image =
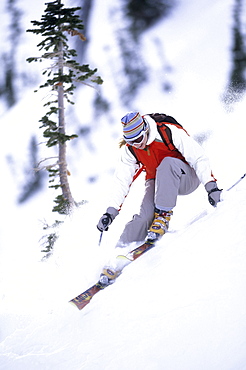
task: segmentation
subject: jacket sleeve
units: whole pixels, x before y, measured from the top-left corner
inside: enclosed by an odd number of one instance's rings
[[[171,130],[173,143],[174,145],[184,157],[189,164],[195,171],[199,179],[203,185],[210,181],[215,181],[215,178],[213,177],[208,157],[207,157],[203,148],[192,138],[183,130],[176,127],[172,125],[167,125]]]
[[[119,210],[123,203],[129,191],[131,185],[133,181],[134,176],[139,168],[140,167],[135,158],[129,150],[125,144],[121,149],[120,157],[114,174],[112,187],[111,189],[109,205],[115,209]]]

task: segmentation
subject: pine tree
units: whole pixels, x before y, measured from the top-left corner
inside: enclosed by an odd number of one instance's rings
[[[41,17],[41,21],[30,21],[36,28],[26,30],[43,37],[42,41],[36,46],[44,53],[38,57],[31,57],[27,59],[28,62],[49,60],[52,61],[52,66],[44,70],[43,75],[47,75],[47,79],[44,84],[39,86],[39,88],[51,88],[53,93],[55,92],[56,96],[55,100],[47,102],[44,106],[48,106],[48,112],[39,120],[43,124],[39,127],[44,129],[43,135],[47,141],[46,144],[49,147],[58,146],[58,160],[56,164],[52,166],[47,166],[51,184],[59,174],[59,184],[49,186],[61,189],[62,194],[57,196],[55,200],[56,206],[52,209],[62,214],[67,214],[71,209],[75,203],[70,188],[68,180],[68,173],[66,157],[66,142],[78,136],[76,135],[66,135],[66,128],[64,100],[72,104],[70,97],[73,93],[76,87],[76,82],[80,82],[89,81],[93,83],[100,84],[103,82],[101,78],[95,75],[97,69],[92,70],[88,65],[79,65],[73,58],[77,56],[76,50],[69,48],[67,35],[78,36],[83,42],[85,39],[84,35],[80,32],[84,29],[83,24],[76,13],[81,7],[65,8],[60,0],[56,0],[46,4],[45,14]],[[56,115],[57,121],[53,120]]]
[[[0,97],[3,97],[6,103],[7,108],[9,108],[16,104],[18,97],[18,86],[23,88],[23,79],[24,73],[18,70],[20,67],[17,62],[18,50],[20,43],[20,38],[22,33],[21,22],[22,11],[18,8],[16,0],[7,0],[6,5],[6,9],[8,12],[9,18],[9,22],[8,29],[6,33],[8,48],[2,48],[0,57],[1,63],[1,70],[3,77],[0,78]]]
[[[243,0],[234,0],[233,17],[232,40],[232,47],[231,51],[232,61],[231,71],[230,72],[228,85],[225,92],[222,97],[222,99],[225,104],[228,111],[232,111],[234,103],[240,101],[246,90],[246,54],[245,35],[243,31],[243,25],[242,21],[243,13]]]

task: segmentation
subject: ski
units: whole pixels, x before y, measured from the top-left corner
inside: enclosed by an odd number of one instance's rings
[[[68,302],[74,305],[80,310],[86,306],[90,301],[94,295],[104,288],[100,283],[99,281],[88,289],[71,300]]]
[[[81,310],[88,304],[89,304],[94,295],[108,286],[108,285],[104,286],[98,281],[97,283],[93,285],[88,289],[80,294],[68,302],[74,305],[80,310]],[[135,260],[141,256],[144,253],[155,246],[155,243],[152,241],[148,241],[143,244],[132,250],[126,255],[120,255],[116,257],[122,260],[126,260],[124,266]]]
[[[146,241],[145,243],[141,245],[129,252],[128,253],[127,255],[120,255],[116,257],[119,258],[126,258],[130,261],[133,261],[140,257],[141,255],[147,251],[155,246],[155,242],[153,241]]]

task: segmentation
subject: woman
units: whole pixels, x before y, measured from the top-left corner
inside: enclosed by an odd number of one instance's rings
[[[158,113],[141,116],[139,112],[129,112],[121,120],[123,127],[123,141],[121,145],[121,156],[115,173],[109,207],[106,212],[100,219],[97,228],[101,231],[108,230],[109,226],[117,215],[129,191],[131,185],[139,171],[144,170],[146,174],[145,191],[139,214],[133,216],[132,220],[127,223],[117,245],[123,247],[132,242],[138,242],[146,240],[154,241],[160,238],[168,229],[170,219],[177,200],[177,196],[190,194],[202,183],[208,193],[209,202],[215,207],[220,200],[221,190],[218,189],[216,181],[212,174],[209,161],[202,147],[188,135],[183,128],[173,117]]]

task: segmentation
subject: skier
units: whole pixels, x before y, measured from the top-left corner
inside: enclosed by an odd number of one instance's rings
[[[121,147],[121,156],[114,177],[109,206],[98,222],[97,228],[102,232],[107,230],[110,225],[118,214],[136,174],[143,168],[146,173],[145,192],[139,214],[134,215],[131,221],[127,223],[116,247],[125,247],[133,242],[156,241],[168,231],[169,223],[178,195],[187,195],[196,190],[201,183],[205,186],[210,204],[216,207],[222,190],[218,189],[217,183],[211,172],[209,161],[202,147],[192,139],[177,121],[173,117],[158,113],[141,116],[139,112],[129,112],[121,120],[123,128],[123,141]],[[118,274],[112,268],[107,277],[111,283]]]

